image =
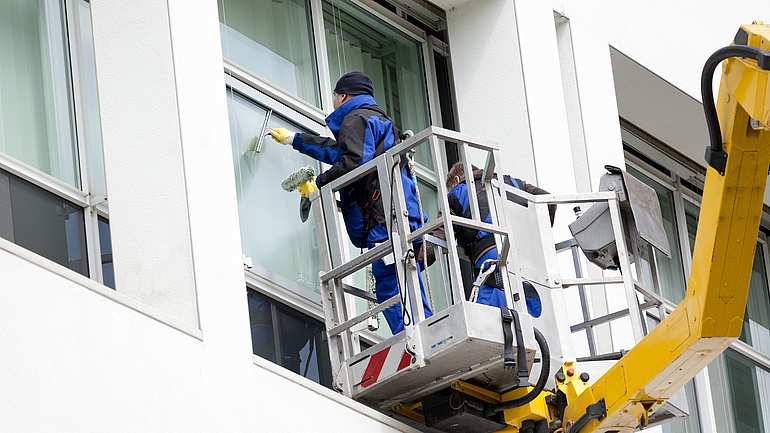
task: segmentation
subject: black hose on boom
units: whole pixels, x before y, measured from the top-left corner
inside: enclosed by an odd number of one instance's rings
[[[538,381],[532,390],[524,396],[511,400],[491,405],[489,409],[490,413],[495,413],[521,406],[530,402],[541,393],[545,386],[549,376],[551,363],[550,352],[547,342],[543,334],[537,328],[533,328],[535,338],[538,344],[540,351],[540,356],[542,364]]]
[[[734,57],[739,57],[756,60],[760,68],[766,70],[770,67],[770,52],[746,45],[731,45],[718,50],[711,55],[704,66],[701,78],[701,88],[703,107],[710,138],[710,145],[706,150],[706,162],[717,171],[720,175],[724,175],[727,157],[727,153],[723,150],[722,135],[714,102],[712,82],[714,70],[723,60]]]

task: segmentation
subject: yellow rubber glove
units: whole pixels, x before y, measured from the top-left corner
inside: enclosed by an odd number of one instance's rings
[[[279,143],[286,145],[291,145],[295,136],[295,132],[291,132],[284,128],[274,128],[269,132],[273,139]]]
[[[314,180],[312,181],[308,181],[300,183],[297,189],[303,197],[308,198],[309,198],[310,193],[317,190],[318,188],[315,181]]]

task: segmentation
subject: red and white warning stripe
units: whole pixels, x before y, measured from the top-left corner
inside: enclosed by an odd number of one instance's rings
[[[360,363],[362,368],[354,368],[355,373],[360,372],[363,367],[363,373],[359,376],[359,380],[357,384],[364,388],[377,383],[379,379],[384,379],[409,366],[411,362],[412,357],[405,349],[405,343],[401,342],[387,348],[371,356],[365,361]]]

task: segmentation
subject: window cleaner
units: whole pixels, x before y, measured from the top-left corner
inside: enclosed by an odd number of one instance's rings
[[[315,172],[313,166],[307,166],[301,168],[290,174],[281,182],[281,186],[286,192],[291,192],[300,188],[303,183],[310,182],[315,179]],[[311,203],[309,199],[303,195],[300,201],[300,218],[303,223],[308,219]]]

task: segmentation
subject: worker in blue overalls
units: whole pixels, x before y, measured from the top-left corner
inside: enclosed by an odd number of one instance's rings
[[[373,97],[374,89],[371,79],[363,72],[352,72],[342,76],[335,85],[333,102],[334,110],[325,120],[335,138],[322,137],[304,133],[294,133],[282,128],[272,129],[270,134],[278,142],[291,145],[301,153],[332,166],[313,181],[300,183],[298,190],[305,197],[315,190],[379,156],[399,141],[399,133],[393,121],[377,105]],[[340,191],[341,199],[340,205],[348,234],[352,243],[358,248],[371,248],[388,240],[385,220],[386,216],[380,195],[378,178],[375,172]],[[381,303],[399,293],[394,258],[390,255],[372,264],[377,301]],[[411,231],[423,226],[415,191],[416,186],[411,180],[405,166],[401,172]],[[383,312],[393,334],[403,331],[405,322],[401,303],[387,309]],[[432,314],[420,280],[424,312],[427,318]],[[422,245],[421,237],[413,245],[416,257]],[[407,313],[406,323],[411,319],[411,313]]]
[[[483,263],[488,259],[497,260],[498,256],[494,237],[492,233],[461,226],[455,226],[455,234],[458,245],[464,248],[474,266],[474,279],[479,275]],[[458,161],[449,170],[446,181],[449,209],[453,215],[461,216],[471,219],[471,213],[463,163]],[[508,307],[503,290],[502,276],[499,268],[487,277],[484,284],[479,288],[476,303],[498,307]],[[476,167],[472,166],[480,217],[485,223],[491,223],[490,211],[484,184],[482,180],[483,171]],[[523,286],[528,313],[534,317],[540,317],[542,310],[541,302],[536,290],[530,283],[525,282]],[[550,193],[542,189],[519,179],[504,175],[504,183],[534,195]],[[430,264],[435,260],[427,250],[427,257],[419,257],[418,262]],[[556,205],[548,205],[552,225],[555,217]],[[509,193],[507,199],[519,203],[519,197]],[[439,230],[431,234],[441,238],[445,238],[444,233]]]

